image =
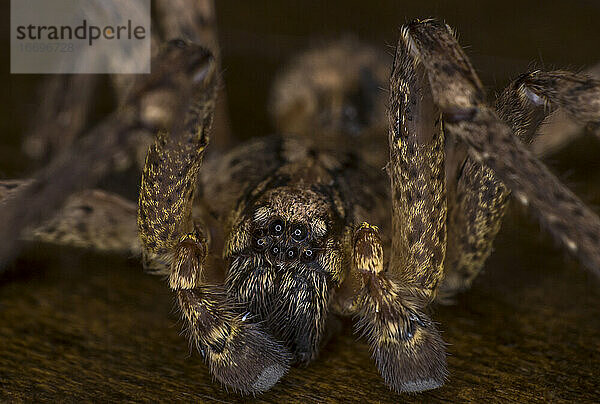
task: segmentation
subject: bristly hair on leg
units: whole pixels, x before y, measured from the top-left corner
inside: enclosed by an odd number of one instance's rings
[[[438,388],[443,385],[447,377],[445,344],[435,325],[425,314],[403,305],[410,301],[406,298],[406,291],[401,290],[395,283],[380,275],[368,279],[357,303],[360,309],[357,315],[356,331],[367,339],[371,348],[373,359],[386,384],[396,392],[416,392]]]
[[[427,290],[419,290],[413,287],[401,288],[398,283],[386,274],[383,267],[383,248],[376,227],[364,223],[355,231],[354,242],[353,267],[362,279],[362,286],[354,303],[356,322],[356,332],[367,338],[375,364],[388,386],[397,392],[417,392],[437,388],[443,384],[447,375],[445,345],[435,325],[423,312],[423,308],[429,300]]]
[[[210,287],[200,287],[195,289],[177,291],[178,302],[188,326],[188,335],[192,344],[199,349],[213,376],[224,385],[244,394],[254,394],[263,392],[269,389],[288,371],[291,356],[284,346],[272,339],[260,324],[254,324],[235,312],[234,308],[228,305],[225,291]]]
[[[508,186],[522,204],[530,207],[531,212],[564,248],[574,255],[591,271],[600,277],[600,219],[553,175],[524,145],[490,107],[485,104],[483,88],[477,76],[448,26],[435,22],[412,23],[408,30],[414,48],[412,53],[415,63],[425,65],[435,102],[444,114],[445,128],[448,133],[464,142],[469,148],[469,152],[475,159],[491,168],[502,182]],[[450,78],[453,85],[449,87],[442,84]]]

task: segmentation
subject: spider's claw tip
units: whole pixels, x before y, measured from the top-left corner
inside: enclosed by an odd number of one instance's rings
[[[243,394],[257,394],[265,392],[271,388],[288,372],[291,356],[285,347],[271,339],[268,335],[258,329],[253,325],[245,323],[244,331],[235,336],[228,345],[227,350],[213,357],[208,357],[211,371],[215,378],[225,385]]]
[[[377,366],[387,385],[392,389],[400,393],[425,391],[441,387],[445,382],[447,375],[446,354],[444,344],[438,331],[430,321],[425,321],[425,327],[419,327],[409,340],[382,344],[375,348],[374,353]]]

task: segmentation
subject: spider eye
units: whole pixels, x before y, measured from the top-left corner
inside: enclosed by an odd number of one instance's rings
[[[297,249],[292,247],[293,248],[289,248],[286,253],[286,259],[289,260],[293,260],[298,257],[298,253]]]
[[[266,237],[261,237],[263,238],[255,238],[253,242],[253,245],[256,250],[261,251],[265,250],[267,247],[268,241]]]
[[[257,230],[253,232],[252,236],[253,236],[252,244],[255,250],[260,251],[264,251],[268,246],[269,240],[267,234],[267,232],[263,229],[257,229]]]
[[[270,234],[277,237],[283,234],[284,230],[284,224],[283,220],[279,219],[275,219],[271,224],[269,228],[269,230]]]
[[[300,242],[306,239],[308,233],[307,229],[304,225],[298,224],[293,227],[292,233],[292,237],[295,241]]]
[[[274,245],[270,250],[271,255],[272,255],[276,257],[280,255],[281,249],[278,245]]]
[[[310,249],[305,249],[302,254],[302,260],[305,262],[311,262],[315,260],[316,254],[314,250]]]

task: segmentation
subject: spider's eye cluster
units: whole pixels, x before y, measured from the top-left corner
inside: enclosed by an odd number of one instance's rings
[[[271,258],[282,261],[294,261],[298,259],[306,263],[316,260],[316,249],[306,242],[309,238],[309,231],[306,225],[299,223],[287,223],[281,218],[278,217],[271,220],[265,227],[257,228],[252,234],[252,245],[254,250],[258,252],[267,252]]]
[[[297,258],[298,254],[297,248],[291,247],[288,249],[287,249],[285,257],[286,260],[292,260]]]

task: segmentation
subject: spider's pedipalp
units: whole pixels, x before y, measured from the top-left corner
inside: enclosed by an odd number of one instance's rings
[[[342,220],[331,212],[331,190],[308,188],[303,184],[282,186],[281,183],[275,186],[266,184],[254,202],[251,197],[245,200],[227,239],[224,254],[230,261],[226,282],[229,294],[241,305],[248,308],[268,329],[278,339],[290,347],[295,363],[306,364],[315,359],[324,337],[332,288],[338,285],[343,279],[342,255],[336,233]],[[295,174],[280,181],[294,182]],[[252,190],[261,189],[260,185]]]
[[[271,388],[288,370],[291,356],[286,348],[271,337],[261,325],[250,322],[242,315],[236,312],[224,290],[218,287],[197,285],[193,288],[177,290],[177,301],[187,325],[187,332],[191,344],[201,352],[214,377],[228,387],[245,394],[254,394],[263,392]]]
[[[392,211],[392,238],[391,255],[387,270],[382,272],[383,250],[377,229],[366,224],[359,226],[355,233],[353,247],[353,272],[361,273],[362,285],[353,308],[358,318],[357,327],[367,337],[379,372],[390,387],[399,392],[413,392],[437,388],[443,384],[446,374],[446,357],[444,344],[438,330],[424,312],[435,296],[443,274],[447,235],[446,230],[447,211],[444,136],[440,110],[434,102],[433,84],[428,81],[423,65],[414,62],[420,57],[411,32],[414,28],[412,24],[402,29],[395,56],[390,83],[390,104],[388,108],[390,161],[388,171],[391,181]],[[468,108],[453,110],[459,114]]]

